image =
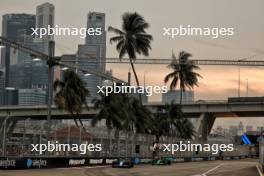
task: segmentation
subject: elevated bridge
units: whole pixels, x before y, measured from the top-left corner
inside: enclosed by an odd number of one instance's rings
[[[217,101],[200,101],[189,104],[183,104],[182,107],[183,112],[187,115],[188,118],[196,118],[196,122],[195,126],[197,133],[202,138],[206,138],[207,134],[209,134],[217,117],[233,117],[231,118],[240,117],[264,117],[264,101],[254,102],[250,101],[250,102],[245,101],[239,102]],[[0,107],[0,121],[3,121],[6,117],[13,118],[24,119],[28,118],[38,120],[45,120],[47,117],[47,106],[10,106],[8,107]],[[51,113],[51,118],[56,120],[61,119],[73,119],[73,115],[64,110],[60,110],[53,106]],[[83,107],[82,113],[78,114],[78,118],[83,119],[92,119],[99,111],[98,109],[94,109],[92,106],[88,109]],[[149,103],[144,105],[152,112],[155,113],[164,113],[165,103]]]
[[[203,101],[187,104],[183,104],[182,107],[183,112],[189,116],[186,117],[193,118],[197,118],[203,113],[211,113],[215,115],[213,116],[220,117],[264,117],[264,102],[236,102],[231,103],[227,101]],[[28,118],[35,119],[46,119],[47,113],[47,106],[7,106],[3,107],[0,107],[0,118],[9,116],[12,117]],[[64,110],[60,110],[53,106],[52,109],[52,119],[71,119],[73,115]],[[79,115],[81,119],[91,119],[99,111],[90,106],[89,109],[83,108],[82,112]],[[156,113],[161,110],[166,105],[163,103],[149,103],[144,105],[154,113]]]

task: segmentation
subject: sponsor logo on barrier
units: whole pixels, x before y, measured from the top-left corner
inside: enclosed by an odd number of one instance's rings
[[[102,164],[103,163],[103,159],[90,159],[90,164]]]
[[[113,164],[111,163],[117,159],[106,159],[106,164]]]
[[[208,160],[213,161],[217,159],[214,157],[209,157]]]
[[[47,160],[41,160],[43,159],[37,160],[27,159],[27,166],[28,168],[33,167],[38,167],[47,166]]]
[[[184,162],[184,158],[177,158],[172,161],[176,162]]]
[[[152,159],[141,159],[141,163],[147,163],[152,161]]]
[[[192,161],[202,161],[204,159],[202,158],[192,158]]]
[[[4,167],[15,166],[16,165],[16,161],[14,160],[0,160],[0,167]]]
[[[81,160],[74,159],[70,159],[69,161],[69,165],[84,165],[85,163],[85,159],[79,159]]]

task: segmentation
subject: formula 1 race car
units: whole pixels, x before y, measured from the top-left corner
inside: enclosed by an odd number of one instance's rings
[[[130,168],[134,167],[134,162],[133,164],[132,160],[119,159],[117,160],[112,162],[112,167],[115,168]]]
[[[152,165],[171,165],[171,158],[165,157],[164,158],[156,159],[152,160]]]

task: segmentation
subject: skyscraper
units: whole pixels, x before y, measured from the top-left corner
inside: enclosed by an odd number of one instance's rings
[[[18,104],[23,106],[28,105],[42,105],[46,104],[47,99],[45,91],[40,89],[19,89],[18,92]]]
[[[24,38],[25,35],[31,35],[32,31],[33,30],[30,29],[35,27],[36,20],[35,15],[29,14],[5,14],[7,15],[3,15],[2,22],[2,36],[7,38],[10,40],[17,42],[22,42]],[[8,85],[9,79],[9,70],[11,57],[10,59],[11,48],[7,47],[1,51],[4,52],[1,54],[3,58],[1,58],[1,62],[4,64],[5,68],[5,81],[6,85]]]
[[[37,36],[32,36],[33,30],[31,29],[36,27],[41,28],[48,28],[48,26],[53,27],[54,25],[54,6],[49,3],[45,3],[36,7],[36,15],[18,14],[5,15],[3,19],[3,25],[8,27],[4,27],[3,34],[7,38],[18,42],[24,46],[28,47],[46,54],[48,54],[49,48],[49,41],[54,39],[52,35],[46,35],[41,38]],[[33,89],[42,89],[44,94],[47,88],[48,80],[48,67],[45,61],[33,61],[30,55],[19,50],[15,50],[12,48],[8,48],[3,50],[8,53],[9,59],[4,59],[5,63],[7,72],[6,77],[8,80],[8,84],[7,86],[16,88],[17,89],[32,89],[32,91],[28,90],[26,94],[35,93]]]
[[[47,3],[46,3],[39,5],[36,9],[36,28],[48,28],[48,26],[53,27],[54,27],[54,20],[55,8],[53,4]],[[54,36],[52,35],[45,35],[41,37],[46,41],[53,40],[54,38]],[[38,35],[37,37],[39,37]]]
[[[102,73],[105,73],[105,68],[106,46],[106,41],[105,20],[105,14],[103,13],[93,12],[89,12],[88,14],[87,25],[87,29],[92,28],[94,29],[99,28],[101,29],[101,35],[89,35],[87,34],[84,45],[79,45],[78,48],[77,60],[79,64],[80,64],[87,69],[90,69],[95,70]],[[82,74],[81,73],[82,78],[86,83],[87,88],[90,92],[90,96],[88,99],[89,103],[93,98],[98,98],[98,93],[97,95],[98,88],[96,87],[102,85],[102,80],[100,77],[93,75],[86,76]]]

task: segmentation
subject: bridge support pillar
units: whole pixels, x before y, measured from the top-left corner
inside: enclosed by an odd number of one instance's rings
[[[196,139],[200,141],[206,141],[208,136],[209,135],[214,123],[216,118],[213,113],[202,113],[198,119],[195,126],[196,134]]]

